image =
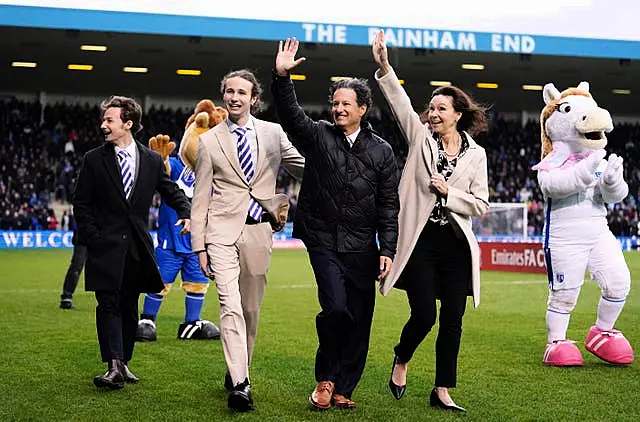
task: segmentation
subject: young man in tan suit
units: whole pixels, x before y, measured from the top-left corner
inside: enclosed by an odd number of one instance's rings
[[[248,69],[229,72],[221,81],[221,90],[224,104],[229,114],[228,119],[201,136],[195,169],[196,181],[192,207],[192,249],[198,254],[201,270],[215,282],[219,298],[221,335],[228,372],[225,378],[225,387],[230,390],[228,407],[238,411],[253,410],[248,370],[255,342],[260,308],[262,301],[271,254],[273,229],[280,229],[286,218],[288,199],[285,195],[275,193],[276,180],[281,164],[296,178],[302,179],[304,159],[291,143],[279,125],[254,118],[251,113],[259,110],[261,88],[255,76]]]

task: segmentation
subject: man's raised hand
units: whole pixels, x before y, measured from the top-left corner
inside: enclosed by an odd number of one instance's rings
[[[278,52],[276,58],[275,70],[281,76],[286,76],[290,70],[294,68],[307,59],[304,56],[296,60],[295,57],[299,47],[299,41],[294,38],[287,38],[286,41],[279,41]]]

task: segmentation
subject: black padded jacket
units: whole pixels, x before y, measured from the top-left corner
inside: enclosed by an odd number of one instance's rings
[[[392,147],[374,132],[369,123],[363,121],[358,135],[352,147],[350,147],[344,132],[333,124],[322,120],[316,122],[307,116],[298,104],[293,85],[289,78],[274,75],[271,88],[280,121],[295,147],[305,158],[304,176],[294,220],[293,236],[302,240],[308,248],[316,246],[325,247],[341,252],[359,252],[370,251],[377,248],[376,235],[379,240],[379,255],[394,258],[397,246],[399,201],[398,191],[399,173]]]

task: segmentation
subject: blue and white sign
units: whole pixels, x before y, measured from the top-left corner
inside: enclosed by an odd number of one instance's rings
[[[47,248],[73,248],[72,240],[73,231],[0,231],[0,249]],[[274,248],[303,248],[304,246],[302,242],[292,237],[293,224],[289,222],[285,226],[284,230],[278,233],[273,233]],[[530,242],[543,243],[543,236],[534,236],[523,239],[519,236],[499,235],[495,236],[491,235],[478,235],[478,242]],[[625,251],[640,250],[640,238],[636,237],[619,237],[618,240]],[[151,233],[154,243],[157,247],[157,234],[155,231]]]
[[[5,248],[14,248],[18,249],[25,248],[68,248],[73,247],[72,241],[73,231],[0,231],[0,249]]]
[[[4,231],[0,230],[0,249],[11,249],[54,248],[73,248],[72,240],[73,236],[73,231]],[[283,231],[273,234],[274,248],[299,248],[304,247],[301,241],[292,238],[292,223],[287,223]],[[155,246],[157,246],[157,231],[150,232]]]
[[[399,47],[471,51],[561,55],[640,59],[640,33],[637,29],[637,17],[640,13],[640,2],[629,0],[610,2],[591,0],[539,0],[529,3],[496,1],[456,0],[456,6],[448,9],[419,6],[409,0],[396,0],[392,3],[372,1],[364,7],[358,2],[324,0],[321,7],[301,1],[290,7],[280,7],[262,0],[244,0],[240,18],[237,8],[205,7],[201,0],[170,1],[166,0],[93,0],[0,0],[0,25],[47,28],[149,33],[265,40],[278,40],[293,36],[307,42],[356,45],[369,45],[377,29],[384,29],[390,45]]]
[[[0,249],[47,248],[73,248],[72,240],[73,236],[73,231],[0,231]],[[157,232],[151,232],[152,238],[155,246],[157,246]]]

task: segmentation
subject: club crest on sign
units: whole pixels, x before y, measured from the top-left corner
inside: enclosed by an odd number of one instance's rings
[[[185,194],[188,198],[192,198],[194,189],[195,181],[195,174],[190,168],[185,166],[182,171],[176,183],[179,187]]]

